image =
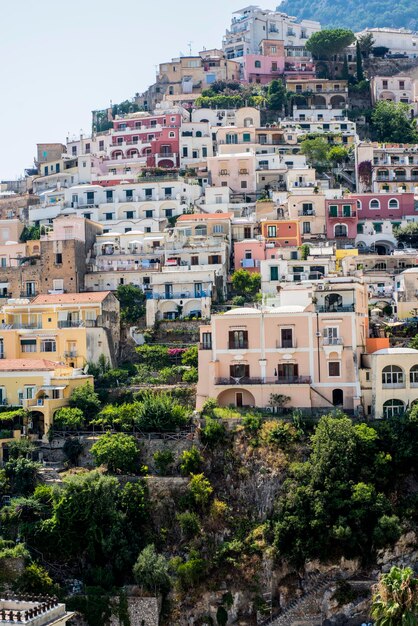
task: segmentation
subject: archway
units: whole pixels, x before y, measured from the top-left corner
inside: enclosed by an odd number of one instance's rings
[[[249,391],[238,386],[233,386],[228,389],[223,391],[218,395],[217,400],[218,405],[225,407],[232,405],[237,407],[244,406],[252,407],[256,406],[255,398]]]
[[[343,300],[341,295],[337,293],[331,293],[326,295],[325,300],[325,309],[327,312],[331,312],[338,311],[342,306]]]
[[[326,105],[326,101],[325,97],[317,94],[315,94],[312,98],[312,105],[316,107],[321,107],[319,106],[325,107]]]
[[[391,418],[393,417],[402,415],[405,411],[405,404],[401,400],[397,399],[390,399],[383,404],[383,417],[387,418]]]
[[[331,97],[330,102],[332,108],[334,109],[338,109],[345,108],[346,102],[345,98],[343,96],[339,95],[335,95]]]
[[[30,411],[28,414],[28,434],[36,434],[40,439],[45,433],[45,421],[44,414],[40,411]]]

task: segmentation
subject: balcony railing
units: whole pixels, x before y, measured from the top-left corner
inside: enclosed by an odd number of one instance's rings
[[[334,306],[318,305],[315,310],[319,313],[343,313],[354,312],[354,304],[350,305],[340,306]]]
[[[210,350],[212,349],[212,345],[211,344],[203,343],[199,343],[199,349],[202,350]]]
[[[210,296],[210,293],[204,290],[198,292],[188,291],[181,292],[161,293],[157,293],[151,292],[146,294],[146,299],[162,300],[183,299],[204,298]]]
[[[276,343],[276,348],[279,349],[294,349],[297,347],[296,340],[277,340]]]
[[[340,337],[324,337],[323,341],[323,345],[329,346],[342,345],[343,345],[343,339]]]
[[[21,323],[16,323],[11,325],[12,330],[13,329],[23,329],[27,330],[42,329],[42,324],[40,323],[25,324]]]
[[[298,211],[298,216],[308,217],[309,216],[315,216],[316,214],[315,210],[312,209],[310,210],[303,209]]]
[[[216,378],[215,381],[215,385],[222,385],[226,386],[235,385],[262,385],[269,384],[267,385],[298,384],[311,384],[311,377],[305,376],[295,376],[291,377],[282,378],[276,377],[269,378],[253,377],[238,377]]]
[[[67,358],[73,358],[77,357],[78,354],[76,350],[69,350],[71,351],[66,351],[64,352],[64,356]]]
[[[62,321],[58,321],[58,328],[76,328],[81,327],[84,325],[83,321],[79,320],[60,320]]]

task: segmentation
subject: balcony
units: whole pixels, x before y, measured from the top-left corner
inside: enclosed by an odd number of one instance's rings
[[[78,352],[75,350],[71,350],[69,351],[65,351],[64,353],[64,357],[67,358],[74,358],[78,356]]]
[[[152,299],[157,300],[163,300],[186,299],[193,299],[210,297],[210,293],[203,290],[198,292],[186,291],[182,292],[160,293],[150,292],[146,294],[146,299],[148,300]]]
[[[229,350],[247,350],[249,346],[248,341],[244,341],[240,343],[237,343],[229,342],[228,347]]]
[[[311,377],[305,376],[296,376],[292,377],[280,378],[275,377],[269,378],[244,377],[236,378],[235,377],[219,378],[215,378],[215,385],[221,385],[225,386],[238,385],[291,385],[295,384],[300,385],[304,384],[309,386],[311,383]]]
[[[343,339],[340,337],[324,337],[323,341],[323,345],[326,346],[336,346],[343,345]]]
[[[29,324],[17,323],[11,325],[10,328],[15,329],[31,330],[35,330],[42,329],[42,323],[35,323]]]
[[[83,326],[84,324],[82,320],[60,320],[62,321],[58,321],[58,327],[59,329],[68,328],[78,328]]]
[[[296,349],[297,345],[296,340],[277,340],[276,343],[276,348],[281,350],[286,349]]]
[[[142,174],[140,178],[139,176],[138,182],[142,183],[151,182],[156,182],[175,181],[179,180],[179,175],[176,173],[165,173],[167,174],[163,174],[156,176],[152,175]]]
[[[307,217],[315,217],[316,215],[316,211],[312,209],[310,210],[303,209],[298,211],[298,216]]]
[[[315,310],[319,313],[347,313],[354,312],[354,304],[350,304],[352,305],[339,306],[335,306],[317,305]]]
[[[212,346],[211,344],[203,343],[199,343],[199,349],[202,350],[212,350]]]

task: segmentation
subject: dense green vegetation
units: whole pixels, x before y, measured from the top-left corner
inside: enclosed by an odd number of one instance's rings
[[[417,15],[418,11],[418,5],[417,1],[403,0],[395,4],[391,3],[387,0],[373,0],[369,3],[365,3],[358,0],[338,0],[334,1],[328,0],[315,0],[308,3],[303,0],[285,0],[280,6],[280,10],[300,19],[310,19],[319,21],[324,26],[329,26],[350,28],[354,31],[358,31],[368,27],[388,27],[418,29]]]

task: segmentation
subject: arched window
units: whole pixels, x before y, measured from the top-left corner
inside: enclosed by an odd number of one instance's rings
[[[413,384],[417,384],[418,386],[418,365],[415,365],[411,367],[410,372],[410,383]]]
[[[362,210],[362,203],[358,198],[356,201],[357,208],[358,210]]]
[[[395,385],[404,385],[405,383],[404,372],[402,368],[398,366],[394,365],[390,365],[383,368],[382,373],[382,384],[390,386]]]
[[[377,210],[375,209],[380,209],[380,201],[377,199],[372,199],[369,204],[369,208],[372,209]]]
[[[341,309],[343,301],[342,297],[340,294],[336,293],[331,293],[326,295],[325,300],[325,311],[328,312],[335,312]]]
[[[334,406],[343,406],[343,390],[339,389],[334,389],[332,393],[332,401]]]
[[[347,237],[348,233],[347,225],[343,224],[336,224],[334,227],[334,236],[337,237]]]
[[[386,418],[390,418],[401,415],[405,412],[405,407],[404,403],[400,400],[396,399],[392,399],[385,402],[383,406],[383,416]]]
[[[256,60],[254,64],[254,67],[257,68],[261,68],[261,61],[257,60]]]
[[[389,200],[388,207],[391,209],[398,209],[399,207],[399,202],[396,198],[392,198]]]
[[[254,125],[253,118],[245,118],[244,121],[244,127],[246,127],[246,128]]]
[[[204,225],[197,225],[195,228],[195,236],[206,236],[207,234],[207,227]]]
[[[202,132],[200,131],[196,131],[196,137],[200,137],[198,138],[202,137]]]

